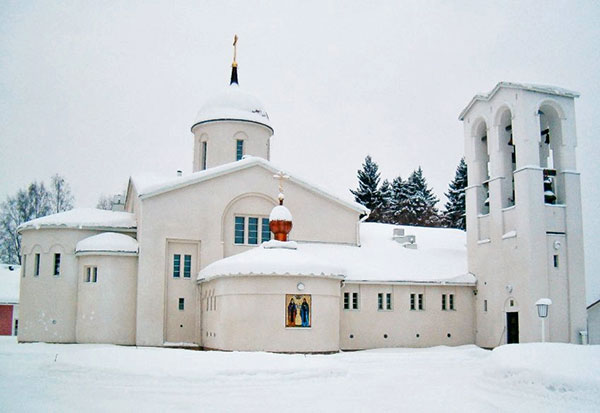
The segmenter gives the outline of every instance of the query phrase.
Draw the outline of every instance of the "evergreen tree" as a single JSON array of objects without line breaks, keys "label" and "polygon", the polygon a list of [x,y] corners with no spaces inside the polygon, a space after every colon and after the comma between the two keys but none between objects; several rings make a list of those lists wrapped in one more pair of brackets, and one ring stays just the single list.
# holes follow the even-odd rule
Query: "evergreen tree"
[{"label": "evergreen tree", "polygon": [[466,230],[466,220],[465,193],[465,189],[468,185],[467,178],[467,165],[462,157],[457,167],[454,179],[449,183],[448,193],[445,194],[449,201],[445,204],[444,219],[444,223],[446,227]]},{"label": "evergreen tree", "polygon": [[406,217],[409,200],[407,190],[406,182],[399,176],[392,181],[391,188],[391,198],[389,204],[388,214],[390,223],[399,224],[403,224],[407,223]]},{"label": "evergreen tree", "polygon": [[380,199],[380,205],[376,208],[379,218],[379,222],[389,223],[393,223],[393,218],[391,215],[390,205],[391,205],[393,194],[391,186],[388,180],[386,178],[382,183],[379,189]]},{"label": "evergreen tree", "polygon": [[380,212],[379,208],[382,203],[382,198],[378,188],[380,180],[380,174],[378,171],[378,166],[369,155],[365,159],[362,169],[357,171],[359,187],[355,190],[349,190],[355,197],[356,202],[360,203],[371,211],[371,213],[367,221],[374,222],[378,222],[380,218],[379,214]]},{"label": "evergreen tree", "polygon": [[437,209],[435,206],[438,200],[426,183],[421,166],[417,170],[413,171],[409,177],[405,185],[408,199],[407,206],[402,211],[403,223],[409,225],[435,227],[441,224]]}]

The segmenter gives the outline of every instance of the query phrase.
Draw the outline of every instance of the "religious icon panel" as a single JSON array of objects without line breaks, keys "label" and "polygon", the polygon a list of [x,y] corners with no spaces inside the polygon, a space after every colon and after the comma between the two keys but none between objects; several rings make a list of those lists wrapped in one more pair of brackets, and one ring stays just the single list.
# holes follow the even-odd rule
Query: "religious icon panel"
[{"label": "religious icon panel", "polygon": [[286,294],[286,327],[303,328],[311,327],[312,305],[310,294],[302,294],[298,295],[292,294]]}]

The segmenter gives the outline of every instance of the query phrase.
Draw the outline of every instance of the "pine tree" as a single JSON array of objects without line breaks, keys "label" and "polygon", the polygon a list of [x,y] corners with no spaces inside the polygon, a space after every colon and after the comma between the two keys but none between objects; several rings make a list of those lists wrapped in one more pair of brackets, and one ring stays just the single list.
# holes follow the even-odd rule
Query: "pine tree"
[{"label": "pine tree", "polygon": [[405,184],[408,201],[406,206],[402,211],[403,223],[409,225],[436,227],[441,224],[437,208],[435,206],[439,199],[434,195],[432,191],[428,186],[420,165],[417,170],[413,171]]},{"label": "pine tree", "polygon": [[467,178],[467,165],[462,157],[457,167],[454,179],[449,183],[448,193],[445,194],[449,201],[445,204],[444,219],[444,224],[446,227],[466,230],[465,201],[465,189],[468,185]]},{"label": "pine tree", "polygon": [[380,174],[378,171],[378,166],[369,155],[365,159],[365,161],[362,166],[362,170],[357,170],[357,175],[359,183],[357,190],[349,190],[355,196],[355,200],[370,210],[371,212],[367,221],[374,222],[378,222],[380,217],[379,216],[380,211],[378,209],[382,203],[382,198],[378,188],[380,180]]}]

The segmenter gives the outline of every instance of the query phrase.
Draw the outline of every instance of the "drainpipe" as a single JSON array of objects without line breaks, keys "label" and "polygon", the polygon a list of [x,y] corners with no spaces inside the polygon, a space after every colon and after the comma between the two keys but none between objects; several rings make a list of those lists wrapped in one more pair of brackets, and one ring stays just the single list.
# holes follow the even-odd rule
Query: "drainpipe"
[{"label": "drainpipe", "polygon": [[357,222],[356,227],[357,242],[357,246],[361,247],[360,236],[360,224],[366,221],[366,220],[369,216],[371,211],[367,210],[367,211],[366,215]]}]

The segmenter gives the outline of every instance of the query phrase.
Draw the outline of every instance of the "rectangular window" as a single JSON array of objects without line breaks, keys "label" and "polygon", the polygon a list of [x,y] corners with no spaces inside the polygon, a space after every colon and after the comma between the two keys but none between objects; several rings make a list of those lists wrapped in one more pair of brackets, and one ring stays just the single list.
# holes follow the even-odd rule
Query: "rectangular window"
[{"label": "rectangular window", "polygon": [[269,219],[267,218],[262,218],[262,219],[261,242],[265,242],[270,240],[271,238],[271,234],[269,224]]},{"label": "rectangular window", "polygon": [[25,277],[26,275],[26,254],[23,254],[22,259],[22,277]]},{"label": "rectangular window", "polygon": [[184,278],[191,278],[191,255],[184,255]]},{"label": "rectangular window", "polygon": [[559,256],[557,255],[553,255],[553,264],[555,268],[558,268],[559,266]]},{"label": "rectangular window", "polygon": [[174,254],[173,259],[173,277],[175,278],[179,278],[180,276],[180,263],[181,255],[179,254]]},{"label": "rectangular window", "polygon": [[96,266],[87,266],[85,267],[84,268],[84,282],[89,283],[96,283],[97,281],[98,274],[98,270]]},{"label": "rectangular window", "polygon": [[237,140],[236,143],[236,160],[241,160],[244,154],[244,141],[242,140]]},{"label": "rectangular window", "polygon": [[350,293],[348,292],[344,292],[344,303],[343,301],[344,309],[346,310],[350,309]]},{"label": "rectangular window", "polygon": [[392,308],[392,294],[390,293],[386,293],[386,308],[387,310],[391,310]]},{"label": "rectangular window", "polygon": [[383,293],[378,293],[378,310],[383,310],[384,307],[383,302]]},{"label": "rectangular window", "polygon": [[207,143],[208,142],[204,141],[202,143],[202,170],[205,170],[207,167]]},{"label": "rectangular window", "polygon": [[487,312],[488,310],[488,301],[486,300],[484,300],[484,312]]},{"label": "rectangular window", "polygon": [[245,232],[245,217],[235,217],[235,244],[244,244]]},{"label": "rectangular window", "polygon": [[179,298],[178,305],[178,309],[181,311],[185,310],[184,309],[184,298]]},{"label": "rectangular window", "polygon": [[419,310],[423,310],[424,309],[423,294],[418,294],[418,308]]},{"label": "rectangular window", "polygon": [[54,256],[54,270],[53,275],[56,276],[60,275],[60,270],[61,254],[59,253],[55,253]]},{"label": "rectangular window", "polygon": [[454,294],[449,294],[449,309],[451,310],[455,310],[454,303]]},{"label": "rectangular window", "polygon": [[40,270],[40,254],[36,252],[35,257],[34,272],[34,276],[39,276]]},{"label": "rectangular window", "polygon": [[415,299],[415,295],[416,294],[412,293],[410,295],[410,310],[416,310]]},{"label": "rectangular window", "polygon": [[355,292],[353,293],[352,294],[352,308],[354,309],[358,309],[358,294],[359,293]]},{"label": "rectangular window", "polygon": [[84,281],[88,283],[91,282],[91,267],[87,267],[86,266],[85,271]]},{"label": "rectangular window", "polygon": [[258,218],[254,217],[249,217],[248,220],[248,244],[254,245],[258,244]]},{"label": "rectangular window", "polygon": [[92,282],[95,283],[97,282],[98,274],[98,269],[95,265],[92,269]]},{"label": "rectangular window", "polygon": [[446,304],[446,294],[442,294],[442,298],[441,307],[442,310],[446,310],[447,309]]}]

